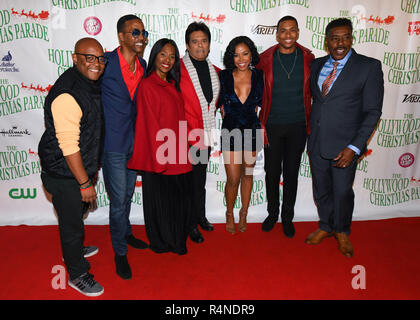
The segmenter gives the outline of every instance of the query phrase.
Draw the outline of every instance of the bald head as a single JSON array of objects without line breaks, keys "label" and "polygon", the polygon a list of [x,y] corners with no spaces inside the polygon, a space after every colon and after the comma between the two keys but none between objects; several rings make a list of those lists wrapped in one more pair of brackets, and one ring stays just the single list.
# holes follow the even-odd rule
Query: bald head
[{"label": "bald head", "polygon": [[100,63],[98,57],[103,57],[104,53],[102,45],[94,38],[82,38],[76,42],[74,50],[74,54],[72,56],[73,62],[77,69],[81,74],[87,78],[92,81],[96,81],[102,75],[104,71],[105,65],[104,63]]},{"label": "bald head", "polygon": [[96,48],[103,51],[102,45],[95,39],[94,38],[86,37],[81,39],[80,39],[76,42],[74,50],[74,52],[81,52],[85,50],[89,47]]}]

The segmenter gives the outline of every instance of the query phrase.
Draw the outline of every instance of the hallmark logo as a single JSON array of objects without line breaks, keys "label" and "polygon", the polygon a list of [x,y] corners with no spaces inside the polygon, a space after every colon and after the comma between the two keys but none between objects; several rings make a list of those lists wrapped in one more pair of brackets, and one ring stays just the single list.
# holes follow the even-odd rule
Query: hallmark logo
[{"label": "hallmark logo", "polygon": [[276,33],[277,27],[276,25],[272,26],[259,25],[253,26],[255,25],[251,26],[251,32],[252,34],[265,35],[271,35],[275,33]]},{"label": "hallmark logo", "polygon": [[411,95],[405,94],[402,103],[419,103],[420,101],[420,94],[409,94]]},{"label": "hallmark logo", "polygon": [[3,56],[1,60],[0,69],[1,72],[19,72],[19,69],[15,67],[15,63],[13,63],[11,62],[13,57],[12,56],[9,50],[8,53],[8,54]]},{"label": "hallmark logo", "polygon": [[28,130],[28,129],[21,130],[17,130],[17,126],[13,126],[12,129],[7,130],[3,129],[0,132],[0,133],[4,138],[5,136],[12,137],[21,137],[25,135],[31,135],[31,134]]}]

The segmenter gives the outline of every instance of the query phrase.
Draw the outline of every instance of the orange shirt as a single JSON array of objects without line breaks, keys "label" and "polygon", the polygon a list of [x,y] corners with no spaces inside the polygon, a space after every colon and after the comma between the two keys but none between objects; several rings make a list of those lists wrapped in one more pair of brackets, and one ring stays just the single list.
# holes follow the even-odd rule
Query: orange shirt
[{"label": "orange shirt", "polygon": [[119,46],[117,51],[121,68],[122,76],[130,94],[131,99],[134,99],[134,95],[140,81],[144,73],[144,71],[138,59],[136,59],[136,70],[134,74],[130,69],[128,63],[122,55],[120,51],[120,47]]},{"label": "orange shirt", "polygon": [[80,125],[80,121],[83,115],[79,106],[74,97],[67,93],[63,93],[56,97],[52,102],[51,107],[56,135],[60,148],[65,156],[73,154],[79,151]]}]

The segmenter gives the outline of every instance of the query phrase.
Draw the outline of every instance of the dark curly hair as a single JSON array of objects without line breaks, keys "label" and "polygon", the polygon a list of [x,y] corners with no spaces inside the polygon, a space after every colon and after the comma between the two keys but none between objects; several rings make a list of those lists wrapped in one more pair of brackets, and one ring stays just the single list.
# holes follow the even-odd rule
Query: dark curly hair
[{"label": "dark curly hair", "polygon": [[244,44],[250,49],[252,58],[250,63],[254,66],[256,66],[260,60],[259,54],[254,43],[249,37],[245,36],[238,36],[231,40],[227,47],[224,55],[223,62],[226,68],[226,69],[230,69],[232,70],[236,68],[234,64],[234,57],[236,46],[243,43]]}]

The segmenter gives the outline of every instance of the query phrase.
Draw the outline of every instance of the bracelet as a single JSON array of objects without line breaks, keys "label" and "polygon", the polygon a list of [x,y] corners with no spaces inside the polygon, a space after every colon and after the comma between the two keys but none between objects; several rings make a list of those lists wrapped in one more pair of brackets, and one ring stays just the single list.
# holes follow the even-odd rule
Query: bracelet
[{"label": "bracelet", "polygon": [[87,186],[82,188],[81,186],[80,189],[81,190],[83,191],[88,189],[93,186],[93,182],[92,184],[91,180]]},{"label": "bracelet", "polygon": [[85,184],[90,181],[89,177],[88,180],[84,182],[79,184],[79,186],[81,186]]},{"label": "bracelet", "polygon": [[91,188],[92,187],[94,186],[91,184],[87,187],[85,188],[80,188],[81,191],[85,191]]}]

